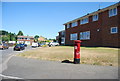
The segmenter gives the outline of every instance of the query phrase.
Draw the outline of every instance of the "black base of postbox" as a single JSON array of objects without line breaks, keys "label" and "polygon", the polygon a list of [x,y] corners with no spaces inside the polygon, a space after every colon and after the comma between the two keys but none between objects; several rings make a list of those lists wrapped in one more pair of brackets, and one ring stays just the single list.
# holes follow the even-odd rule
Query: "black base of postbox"
[{"label": "black base of postbox", "polygon": [[78,59],[74,58],[74,64],[80,64],[80,59]]}]

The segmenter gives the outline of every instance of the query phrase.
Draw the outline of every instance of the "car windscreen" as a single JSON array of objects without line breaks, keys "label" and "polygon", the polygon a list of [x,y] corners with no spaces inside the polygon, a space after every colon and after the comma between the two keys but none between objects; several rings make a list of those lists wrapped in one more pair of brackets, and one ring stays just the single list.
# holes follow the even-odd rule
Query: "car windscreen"
[{"label": "car windscreen", "polygon": [[18,44],[15,46],[19,46],[18,47],[22,45]]}]

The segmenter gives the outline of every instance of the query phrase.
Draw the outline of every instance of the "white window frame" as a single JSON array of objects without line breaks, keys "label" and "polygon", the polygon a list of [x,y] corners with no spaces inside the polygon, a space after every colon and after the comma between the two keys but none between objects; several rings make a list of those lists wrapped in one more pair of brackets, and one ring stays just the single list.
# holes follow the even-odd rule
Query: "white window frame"
[{"label": "white window frame", "polygon": [[74,27],[78,25],[77,21],[75,22],[73,22],[71,26],[72,27]]},{"label": "white window frame", "polygon": [[[80,20],[80,24],[84,24],[89,23],[89,18],[88,17]],[[86,20],[87,20],[87,21],[86,22]]]},{"label": "white window frame", "polygon": [[92,20],[94,21],[98,21],[99,16],[100,15],[96,14],[92,16]]},{"label": "white window frame", "polygon": [[[109,10],[109,17],[116,16],[117,14],[117,8],[113,8]],[[114,9],[116,9],[116,12],[114,12]]]},{"label": "white window frame", "polygon": [[[86,31],[84,32],[80,32],[80,40],[90,40],[90,31]],[[85,33],[86,33],[86,34],[85,35]],[[88,34],[88,35],[87,36],[87,34]]]},{"label": "white window frame", "polygon": [[[118,27],[112,27],[111,28],[111,34],[119,33],[118,32]],[[116,32],[112,32],[112,29],[115,28],[116,28]]]},{"label": "white window frame", "polygon": [[70,40],[77,40],[77,33],[72,33],[74,34],[70,34]]},{"label": "white window frame", "polygon": [[67,28],[70,28],[70,24],[67,24]]},{"label": "white window frame", "polygon": [[65,42],[65,37],[62,37],[61,39],[61,43],[64,44]]}]

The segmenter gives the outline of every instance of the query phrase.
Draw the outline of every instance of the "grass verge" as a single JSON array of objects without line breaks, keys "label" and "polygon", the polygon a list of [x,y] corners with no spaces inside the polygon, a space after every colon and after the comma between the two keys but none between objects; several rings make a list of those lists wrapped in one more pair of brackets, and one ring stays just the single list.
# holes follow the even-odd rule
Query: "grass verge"
[{"label": "grass verge", "polygon": [[[85,64],[100,65],[114,66],[118,66],[118,50],[120,49],[114,48],[98,47],[81,47],[81,64]],[[32,50],[26,51],[20,54],[17,55],[20,56],[27,58],[32,58],[44,60],[60,61],[67,60],[73,61],[74,53],[74,47],[68,46],[57,46],[55,47],[48,47],[38,48],[34,50]]]}]

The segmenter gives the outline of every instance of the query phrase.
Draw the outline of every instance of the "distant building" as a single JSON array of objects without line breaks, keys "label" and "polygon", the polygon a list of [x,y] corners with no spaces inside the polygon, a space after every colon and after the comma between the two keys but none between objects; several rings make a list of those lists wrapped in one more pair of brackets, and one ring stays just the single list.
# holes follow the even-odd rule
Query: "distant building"
[{"label": "distant building", "polygon": [[120,28],[120,3],[116,3],[116,4],[110,6],[102,9],[99,9],[99,10],[92,13],[88,14],[84,16],[73,20],[66,23],[64,23],[65,27],[65,34],[66,32],[65,41],[65,45],[72,45],[75,43],[72,41],[76,40],[80,40],[82,41],[81,44],[83,46],[102,46],[106,47],[104,46],[111,47],[120,47],[119,42],[120,44],[120,33],[119,35],[120,31],[119,32]]},{"label": "distant building", "polygon": [[59,42],[59,36],[60,35],[56,36],[56,42],[60,43]]},{"label": "distant building", "polygon": [[61,45],[64,45],[65,43],[65,30],[58,32],[60,34],[57,36],[56,37],[57,42]]},{"label": "distant building", "polygon": [[43,37],[41,35],[38,39],[38,41],[45,41],[47,40]]},{"label": "distant building", "polygon": [[31,45],[32,43],[33,41],[34,43],[34,37],[32,36],[17,36],[17,43],[26,43],[24,44]]},{"label": "distant building", "polygon": [[17,42],[15,41],[8,41],[8,43],[12,43],[15,44]]}]

